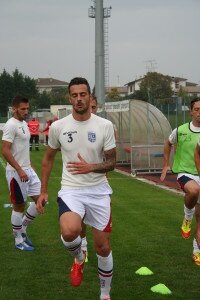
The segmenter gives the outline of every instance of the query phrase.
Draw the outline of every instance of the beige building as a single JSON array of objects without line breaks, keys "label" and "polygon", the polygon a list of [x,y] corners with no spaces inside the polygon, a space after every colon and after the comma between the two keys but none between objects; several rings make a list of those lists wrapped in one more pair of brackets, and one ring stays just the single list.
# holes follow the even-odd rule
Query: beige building
[{"label": "beige building", "polygon": [[36,80],[36,86],[39,92],[41,93],[45,91],[47,92],[51,92],[54,89],[63,88],[67,88],[69,83],[64,81],[59,80],[52,78],[39,78],[37,79]]},{"label": "beige building", "polygon": [[198,85],[194,86],[187,86],[183,88],[183,92],[184,91],[190,96],[195,96],[200,97],[200,86]]}]

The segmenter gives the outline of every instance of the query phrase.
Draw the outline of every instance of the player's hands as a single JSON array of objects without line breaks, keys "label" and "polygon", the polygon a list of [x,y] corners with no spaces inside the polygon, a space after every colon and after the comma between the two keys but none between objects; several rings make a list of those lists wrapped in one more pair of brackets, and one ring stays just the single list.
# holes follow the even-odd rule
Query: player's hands
[{"label": "player's hands", "polygon": [[20,168],[17,172],[22,182],[27,182],[29,179],[26,173],[21,169]]},{"label": "player's hands", "polygon": [[44,207],[48,200],[48,194],[46,193],[41,193],[38,199],[37,198],[36,208],[39,214],[43,214],[44,212]]},{"label": "player's hands", "polygon": [[160,178],[161,181],[165,181],[164,180],[168,171],[172,171],[171,170],[170,166],[167,166],[163,168]]},{"label": "player's hands", "polygon": [[84,160],[80,154],[79,152],[77,155],[77,156],[80,161],[76,162],[68,162],[67,167],[68,171],[72,174],[76,175],[77,174],[85,174],[89,173],[93,171],[93,165],[88,163]]}]

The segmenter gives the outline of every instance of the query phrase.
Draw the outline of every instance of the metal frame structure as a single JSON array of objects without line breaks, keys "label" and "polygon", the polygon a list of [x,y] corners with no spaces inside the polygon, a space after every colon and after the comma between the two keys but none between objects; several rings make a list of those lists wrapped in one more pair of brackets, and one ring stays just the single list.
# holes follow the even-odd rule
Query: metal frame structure
[{"label": "metal frame structure", "polygon": [[108,35],[108,23],[107,19],[111,16],[111,7],[105,8],[103,6],[103,0],[92,0],[93,4],[90,7],[88,11],[88,16],[91,18],[95,18],[95,93],[99,106],[104,113],[105,99],[105,87],[109,85],[109,58]]}]

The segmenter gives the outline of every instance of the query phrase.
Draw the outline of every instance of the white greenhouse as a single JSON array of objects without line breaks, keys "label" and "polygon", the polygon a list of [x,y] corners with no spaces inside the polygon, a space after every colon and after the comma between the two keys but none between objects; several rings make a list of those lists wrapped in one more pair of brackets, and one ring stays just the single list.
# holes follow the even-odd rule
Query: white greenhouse
[{"label": "white greenhouse", "polygon": [[124,164],[131,164],[131,169],[133,174],[141,172],[152,172],[161,171],[163,164],[163,159],[164,143],[168,137],[172,130],[168,121],[161,111],[154,106],[146,102],[139,100],[125,100],[125,101],[106,103],[106,108],[107,118],[113,122],[116,128],[117,152],[117,162]]}]

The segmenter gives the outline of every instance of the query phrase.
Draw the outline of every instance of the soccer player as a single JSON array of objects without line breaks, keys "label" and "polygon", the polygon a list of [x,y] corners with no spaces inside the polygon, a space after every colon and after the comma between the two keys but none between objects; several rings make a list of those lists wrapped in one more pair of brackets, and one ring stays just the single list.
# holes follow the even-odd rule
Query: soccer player
[{"label": "soccer player", "polygon": [[[165,144],[164,149],[164,164],[162,172],[160,179],[164,181],[167,171],[170,171],[169,161],[171,149],[173,144],[177,145],[173,164],[172,169],[173,173],[178,173],[177,180],[179,184],[185,193],[184,200],[184,217],[181,229],[183,239],[189,239],[191,232],[191,226],[192,220],[195,210],[195,206],[199,206],[197,205],[200,204],[200,198],[199,194],[200,190],[200,182],[197,169],[195,165],[194,157],[194,153],[196,148],[197,142],[200,137],[200,97],[191,101],[191,112],[192,120],[190,123],[186,123],[173,130],[168,140]],[[200,251],[199,244],[196,238],[194,238],[193,245],[193,254],[192,258],[197,265],[200,265]],[[196,237],[199,230],[197,221],[196,228]]]},{"label": "soccer player", "polygon": [[[200,265],[200,258],[199,260],[200,254],[200,205],[199,201],[198,201],[195,207],[196,225],[196,230],[195,234],[196,238],[196,241],[199,248],[197,252],[195,253],[193,253],[194,258],[193,258],[196,262],[196,264]],[[200,139],[199,137],[198,143],[196,148],[195,153],[194,155],[196,168],[197,168],[199,177],[200,177]]]},{"label": "soccer player", "polygon": [[91,114],[90,103],[91,94],[89,85],[86,79],[78,77],[71,80],[68,86],[70,102],[73,107],[72,114],[52,124],[49,134],[49,144],[42,163],[42,183],[41,194],[37,203],[37,208],[39,213],[44,212],[44,206],[48,196],[47,191],[48,180],[52,169],[54,159],[57,151],[61,148],[63,167],[61,189],[58,194],[59,218],[61,233],[61,239],[64,245],[74,258],[74,262],[71,271],[71,284],[76,287],[80,285],[82,281],[85,256],[81,248],[81,236],[80,238],[82,220],[84,217],[84,222],[92,227],[95,248],[98,259],[98,269],[100,281],[100,299],[106,300],[110,299],[110,292],[113,268],[113,259],[110,244],[111,220],[111,206],[110,195],[112,191],[107,181],[105,173],[114,169],[116,160],[116,150],[113,126],[111,122],[95,115]]},{"label": "soccer player", "polygon": [[91,110],[92,113],[96,114],[98,109],[98,105],[96,96],[92,94],[91,96],[91,100],[90,104]]},{"label": "soccer player", "polygon": [[[30,251],[34,250],[33,244],[26,234],[26,229],[38,214],[37,212],[35,203],[40,193],[41,185],[40,181],[34,170],[32,169],[30,159],[29,145],[30,135],[29,129],[25,120],[28,115],[29,105],[28,99],[18,96],[13,99],[12,105],[13,113],[13,117],[8,120],[3,128],[2,147],[2,153],[7,162],[6,172],[6,176],[10,192],[11,201],[13,205],[13,208],[11,216],[11,221],[16,248],[23,251]],[[24,215],[25,207],[25,203],[27,196],[31,196],[34,201],[28,208]]]}]

